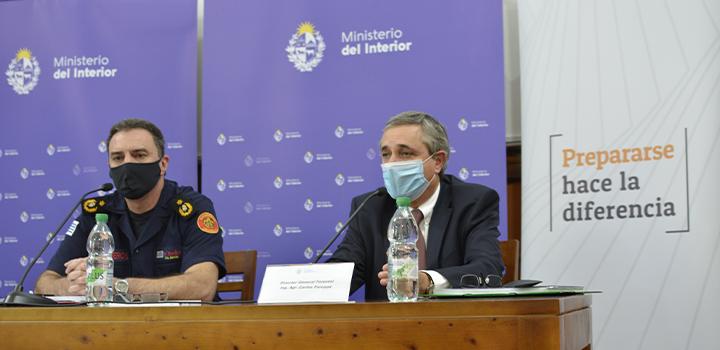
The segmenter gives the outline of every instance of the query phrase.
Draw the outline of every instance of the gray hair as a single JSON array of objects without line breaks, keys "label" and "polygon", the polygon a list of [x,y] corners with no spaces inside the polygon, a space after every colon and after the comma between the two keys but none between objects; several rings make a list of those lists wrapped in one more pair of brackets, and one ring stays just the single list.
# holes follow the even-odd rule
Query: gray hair
[{"label": "gray hair", "polygon": [[160,129],[156,125],[149,121],[137,118],[128,118],[117,123],[111,127],[109,134],[106,140],[106,144],[108,147],[113,136],[119,132],[134,129],[143,129],[147,131],[152,135],[154,143],[157,148],[160,158],[164,157],[164,150],[165,142],[164,137]]},{"label": "gray hair", "polygon": [[394,127],[406,125],[420,125],[422,132],[422,140],[431,155],[439,151],[445,151],[446,156],[446,160],[442,170],[444,172],[447,167],[447,161],[450,155],[450,151],[449,142],[446,130],[444,126],[434,118],[427,113],[415,111],[405,111],[391,118],[387,121],[383,130],[384,131]]}]

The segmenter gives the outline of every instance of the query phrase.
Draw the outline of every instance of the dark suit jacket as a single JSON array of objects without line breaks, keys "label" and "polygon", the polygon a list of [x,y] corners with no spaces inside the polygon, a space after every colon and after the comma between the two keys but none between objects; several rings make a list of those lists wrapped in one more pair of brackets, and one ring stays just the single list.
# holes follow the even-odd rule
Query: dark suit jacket
[{"label": "dark suit jacket", "polygon": [[[466,183],[450,175],[443,175],[441,179],[440,193],[431,217],[429,239],[427,246],[427,269],[436,271],[443,275],[453,287],[459,287],[461,276],[465,274],[485,275],[490,274],[501,275],[504,268],[498,243],[499,232],[497,228],[499,199],[495,191],[482,185]],[[395,200],[385,192],[369,200],[350,225],[344,239],[328,262],[355,262],[351,288],[351,293],[365,284],[365,300],[387,300],[386,288],[380,285],[377,275],[387,261],[386,253],[389,246],[387,235],[389,223],[396,209]],[[351,212],[370,194],[367,193],[353,198]]]}]

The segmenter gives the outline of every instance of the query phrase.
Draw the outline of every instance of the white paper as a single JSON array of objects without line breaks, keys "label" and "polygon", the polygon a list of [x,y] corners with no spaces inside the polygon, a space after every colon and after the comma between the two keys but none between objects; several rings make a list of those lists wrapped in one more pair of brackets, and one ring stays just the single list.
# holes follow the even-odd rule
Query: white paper
[{"label": "white paper", "polygon": [[321,264],[267,265],[258,300],[258,304],[279,303],[306,303],[310,302],[331,303],[343,303],[348,301],[354,263],[325,263]]},{"label": "white paper", "polygon": [[201,300],[170,300],[162,302],[142,303],[111,303],[103,304],[104,306],[113,307],[165,307],[188,306],[201,306]]},{"label": "white paper", "polygon": [[61,304],[70,303],[84,303],[86,300],[86,296],[82,295],[84,296],[48,296],[46,297],[57,302]]},{"label": "white paper", "polygon": [[[163,302],[141,303],[121,303],[111,302],[102,304],[102,307],[155,307],[178,306],[200,306],[201,300],[170,300]],[[47,297],[61,304],[80,304],[86,302],[86,296],[49,296]]]}]

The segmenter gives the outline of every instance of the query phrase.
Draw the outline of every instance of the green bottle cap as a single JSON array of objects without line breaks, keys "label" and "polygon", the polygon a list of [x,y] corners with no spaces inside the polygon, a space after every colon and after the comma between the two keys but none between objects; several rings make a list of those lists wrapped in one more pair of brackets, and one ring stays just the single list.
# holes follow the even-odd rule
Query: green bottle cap
[{"label": "green bottle cap", "polygon": [[411,203],[411,199],[408,197],[400,197],[396,198],[396,203],[398,207],[408,207]]},{"label": "green bottle cap", "polygon": [[108,219],[108,215],[104,213],[99,213],[95,215],[96,222],[100,222],[107,223]]}]

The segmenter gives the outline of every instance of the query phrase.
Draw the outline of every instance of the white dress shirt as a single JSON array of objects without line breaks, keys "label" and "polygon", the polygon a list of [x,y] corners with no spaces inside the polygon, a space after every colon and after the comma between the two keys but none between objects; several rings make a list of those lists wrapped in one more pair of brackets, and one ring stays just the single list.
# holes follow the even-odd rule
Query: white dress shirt
[{"label": "white dress shirt", "polygon": [[[425,246],[428,247],[427,243],[430,232],[430,224],[432,217],[434,207],[438,199],[441,185],[439,182],[438,185],[431,197],[417,208],[423,213],[423,219],[419,226],[423,234],[425,241]],[[443,275],[438,272],[431,270],[420,270],[429,274],[435,284],[435,288],[445,288],[449,287],[449,282]],[[388,233],[390,233],[392,222],[388,228]]]}]

